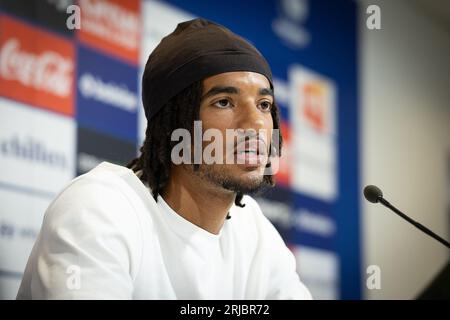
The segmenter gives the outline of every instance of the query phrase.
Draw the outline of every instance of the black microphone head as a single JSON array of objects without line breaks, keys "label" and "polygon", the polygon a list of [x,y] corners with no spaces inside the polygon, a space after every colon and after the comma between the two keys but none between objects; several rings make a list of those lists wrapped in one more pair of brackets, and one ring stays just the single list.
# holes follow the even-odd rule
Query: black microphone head
[{"label": "black microphone head", "polygon": [[364,195],[367,200],[373,203],[375,203],[379,202],[379,199],[383,197],[382,191],[376,186],[372,185],[369,185],[364,188]]}]

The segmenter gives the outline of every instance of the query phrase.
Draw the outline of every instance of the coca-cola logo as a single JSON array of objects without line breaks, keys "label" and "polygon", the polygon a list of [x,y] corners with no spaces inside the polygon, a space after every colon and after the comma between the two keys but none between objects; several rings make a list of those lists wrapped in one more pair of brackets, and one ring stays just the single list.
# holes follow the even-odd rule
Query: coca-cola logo
[{"label": "coca-cola logo", "polygon": [[48,92],[60,97],[65,97],[69,96],[71,92],[72,80],[73,63],[70,59],[65,57],[54,51],[46,50],[36,54],[21,49],[20,42],[17,38],[11,38],[6,41],[0,49],[0,76],[7,80],[14,80],[19,82],[23,85]]}]

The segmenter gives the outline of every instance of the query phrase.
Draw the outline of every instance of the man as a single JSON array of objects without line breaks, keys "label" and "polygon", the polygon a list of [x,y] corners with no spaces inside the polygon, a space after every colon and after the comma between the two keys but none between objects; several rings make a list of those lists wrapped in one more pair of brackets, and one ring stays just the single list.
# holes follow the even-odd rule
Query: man
[{"label": "man", "polygon": [[[252,45],[222,26],[203,19],[197,19],[179,24],[174,32],[163,39],[149,57],[143,76],[143,102],[148,125],[140,157],[132,161],[127,168],[105,162],[71,182],[50,205],[45,215],[42,228],[29,259],[18,295],[20,299],[309,299],[311,295],[297,275],[295,259],[272,224],[265,218],[256,202],[248,194],[274,185],[270,162],[280,152],[278,110],[274,101],[271,73],[267,62]],[[218,143],[230,128],[240,133],[220,144],[211,154],[203,153],[214,140],[202,139],[200,145],[195,143],[200,123],[200,137],[212,129]],[[175,131],[183,129],[194,136],[194,142],[184,143],[180,149],[179,140],[173,139]]]}]

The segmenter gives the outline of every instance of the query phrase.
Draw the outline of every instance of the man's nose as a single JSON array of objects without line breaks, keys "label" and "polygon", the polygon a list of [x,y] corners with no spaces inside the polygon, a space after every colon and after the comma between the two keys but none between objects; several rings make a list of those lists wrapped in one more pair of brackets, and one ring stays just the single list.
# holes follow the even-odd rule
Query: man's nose
[{"label": "man's nose", "polygon": [[252,129],[256,130],[263,129],[265,124],[265,120],[263,112],[258,108],[255,102],[250,101],[242,105],[239,116],[239,128],[246,129]]}]

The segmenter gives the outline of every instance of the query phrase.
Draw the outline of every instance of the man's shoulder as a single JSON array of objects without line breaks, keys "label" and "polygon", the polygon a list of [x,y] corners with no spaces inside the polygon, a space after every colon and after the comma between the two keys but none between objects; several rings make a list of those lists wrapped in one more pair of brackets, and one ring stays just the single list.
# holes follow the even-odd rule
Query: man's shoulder
[{"label": "man's shoulder", "polygon": [[114,215],[120,210],[132,211],[133,207],[130,198],[132,196],[133,190],[124,178],[133,173],[128,169],[124,167],[110,163],[103,162],[92,170],[72,180],[54,199],[49,206],[46,213],[46,217],[50,216],[79,215],[89,212],[90,214],[103,215]]},{"label": "man's shoulder", "polygon": [[127,181],[130,175],[133,175],[132,171],[125,167],[107,162],[102,162],[94,168],[70,181],[67,186],[63,188],[56,198],[56,199],[69,194],[75,196],[81,196],[89,198],[92,197],[97,198],[104,193],[120,193],[123,186],[128,184]]},{"label": "man's shoulder", "polygon": [[99,164],[95,167],[89,171],[75,178],[72,182],[75,182],[81,180],[87,181],[85,180],[95,181],[99,183],[104,182],[113,183],[117,183],[121,178],[129,176],[135,174],[131,170],[126,167],[108,162],[104,161]]}]

